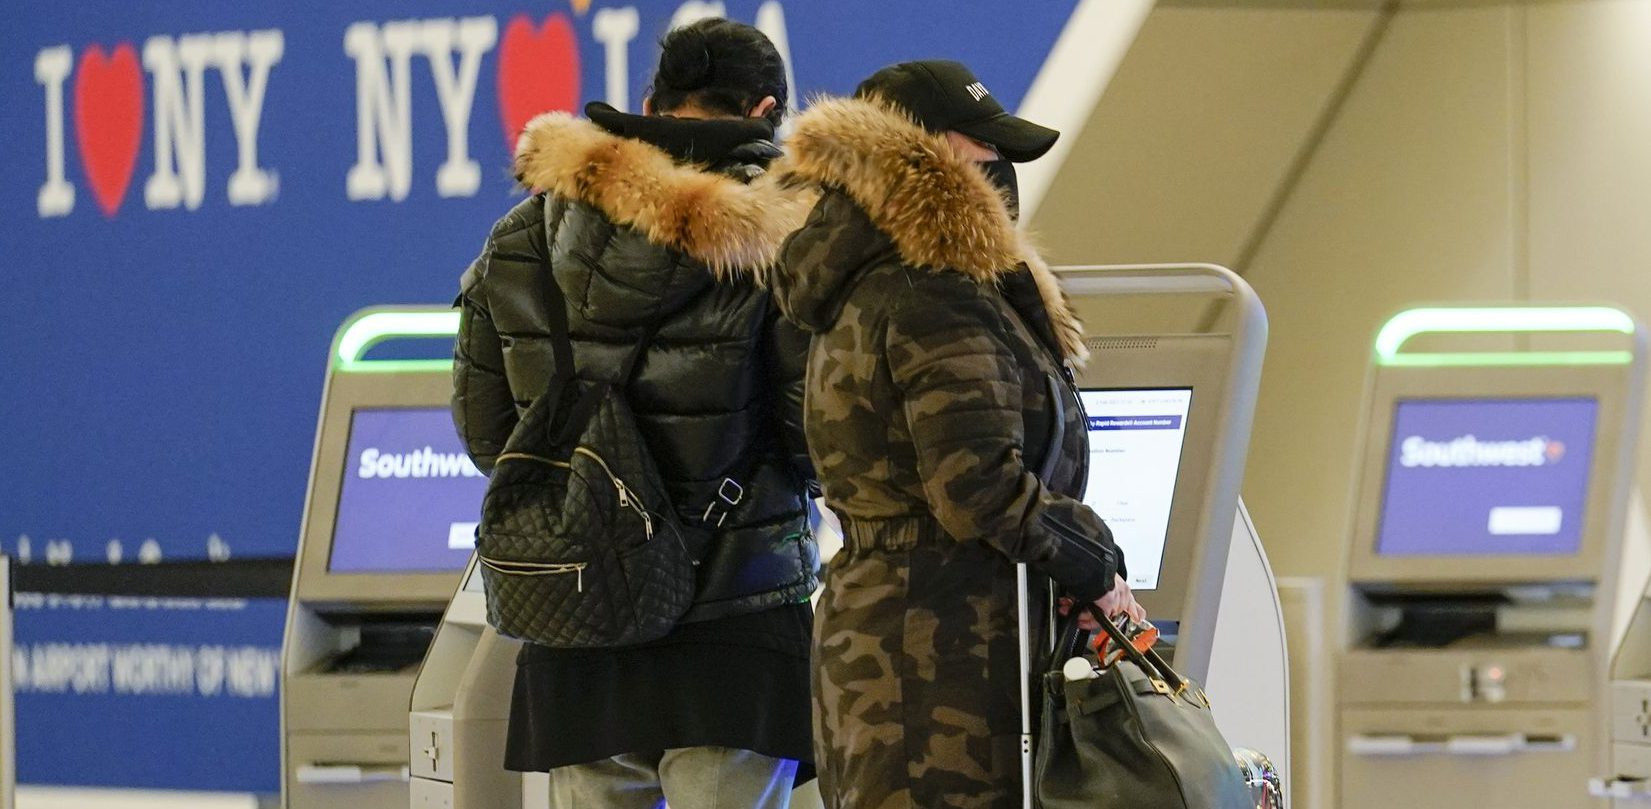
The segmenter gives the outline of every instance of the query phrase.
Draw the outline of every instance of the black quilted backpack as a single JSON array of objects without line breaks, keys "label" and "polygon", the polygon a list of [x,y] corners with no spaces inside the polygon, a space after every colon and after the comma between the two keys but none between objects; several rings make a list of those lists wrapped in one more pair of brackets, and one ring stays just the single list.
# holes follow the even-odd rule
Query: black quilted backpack
[{"label": "black quilted backpack", "polygon": [[488,621],[503,635],[557,648],[615,647],[646,642],[667,635],[690,607],[694,598],[696,557],[709,535],[702,525],[685,525],[678,517],[627,400],[626,387],[655,330],[647,329],[630,353],[615,383],[576,380],[563,299],[553,279],[548,283],[556,367],[546,393],[531,404],[498,457],[484,500],[476,547],[486,592]]}]

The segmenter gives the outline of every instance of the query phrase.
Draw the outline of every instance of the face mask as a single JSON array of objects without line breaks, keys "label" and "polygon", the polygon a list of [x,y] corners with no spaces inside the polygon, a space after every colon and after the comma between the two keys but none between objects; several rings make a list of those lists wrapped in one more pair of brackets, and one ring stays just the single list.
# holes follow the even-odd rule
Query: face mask
[{"label": "face mask", "polygon": [[985,161],[978,164],[988,180],[1001,192],[1007,202],[1010,219],[1018,219],[1018,185],[1016,172],[1013,163],[1005,158],[991,161]]}]

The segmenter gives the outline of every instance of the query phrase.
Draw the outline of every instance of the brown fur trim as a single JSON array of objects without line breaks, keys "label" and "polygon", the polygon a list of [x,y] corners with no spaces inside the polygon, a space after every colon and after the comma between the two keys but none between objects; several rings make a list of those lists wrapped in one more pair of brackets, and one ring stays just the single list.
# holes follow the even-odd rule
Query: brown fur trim
[{"label": "brown fur trim", "polygon": [[719,276],[762,269],[775,261],[783,238],[801,226],[813,201],[812,196],[781,188],[769,174],[748,185],[732,178],[675,163],[667,153],[645,142],[616,136],[588,121],[555,111],[532,119],[517,142],[514,173],[523,186],[591,204],[617,224],[637,228],[652,242],[681,251],[710,267]]},{"label": "brown fur trim", "polygon": [[1064,358],[1076,368],[1083,368],[1087,363],[1090,353],[1084,342],[1083,324],[1071,307],[1070,300],[1060,285],[1059,279],[1026,237],[1022,236],[1022,254],[1036,283],[1040,296],[1048,313]]},{"label": "brown fur trim", "polygon": [[1031,269],[1067,360],[1078,365],[1088,358],[1081,326],[1055,276],[1033,245],[1016,228],[1002,197],[973,162],[959,154],[944,136],[928,132],[886,101],[871,99],[818,99],[797,120],[787,143],[788,154],[772,167],[783,179],[839,188],[857,203],[879,229],[889,236],[905,261],[917,267],[957,270],[982,283],[991,283],[1023,262]]},{"label": "brown fur trim", "polygon": [[886,102],[867,99],[830,99],[817,101],[798,119],[786,143],[788,155],[775,165],[775,173],[841,189],[863,208],[874,224],[891,238],[903,259],[915,266],[956,270],[986,282],[1020,262],[1018,241],[1005,204],[988,180],[942,136],[928,132]]}]

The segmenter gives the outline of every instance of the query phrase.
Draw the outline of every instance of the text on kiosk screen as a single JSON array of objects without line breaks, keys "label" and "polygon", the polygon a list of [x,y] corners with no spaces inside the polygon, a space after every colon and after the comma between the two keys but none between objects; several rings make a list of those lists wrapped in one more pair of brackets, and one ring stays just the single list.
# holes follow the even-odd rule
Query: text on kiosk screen
[{"label": "text on kiosk screen", "polygon": [[1395,408],[1376,548],[1384,556],[1454,555],[1459,556],[1574,555],[1580,548],[1596,428],[1597,400],[1578,398],[1400,400]]},{"label": "text on kiosk screen", "polygon": [[1084,502],[1106,521],[1126,559],[1132,589],[1153,590],[1158,585],[1192,394],[1192,389],[1153,389],[1149,390],[1087,390],[1080,392],[1088,419],[1090,463]]},{"label": "text on kiosk screen", "polygon": [[447,408],[372,408],[353,411],[344,472],[328,570],[337,573],[433,572],[463,569],[474,546],[474,532],[487,482],[462,448]]}]

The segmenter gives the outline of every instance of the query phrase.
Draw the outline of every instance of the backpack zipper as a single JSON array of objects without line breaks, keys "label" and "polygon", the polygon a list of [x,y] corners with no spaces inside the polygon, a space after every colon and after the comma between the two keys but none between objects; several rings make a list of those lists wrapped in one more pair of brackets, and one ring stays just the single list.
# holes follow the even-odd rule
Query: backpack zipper
[{"label": "backpack zipper", "polygon": [[524,452],[508,452],[499,454],[495,459],[495,464],[510,461],[523,460],[535,462],[559,468],[569,468],[570,464],[566,462]]},{"label": "backpack zipper", "polygon": [[586,447],[581,446],[575,448],[574,452],[585,456],[595,461],[603,470],[615,487],[618,500],[620,506],[635,511],[642,519],[644,523],[645,536],[651,540],[654,530],[651,516],[646,510],[642,508],[638,500],[621,479],[614,474],[606,462],[600,455]]},{"label": "backpack zipper", "polygon": [[586,562],[567,563],[498,562],[478,555],[478,560],[485,566],[497,572],[508,575],[525,576],[564,575],[571,572],[576,574],[576,591],[582,593],[582,572],[587,566]]},{"label": "backpack zipper", "polygon": [[[651,541],[654,534],[654,526],[651,514],[642,505],[641,501],[611,469],[600,455],[586,447],[580,446],[575,448],[574,453],[586,456],[599,464],[615,486],[620,506],[632,509],[643,520],[646,541]],[[699,560],[693,558],[681,533],[673,522],[666,525],[672,528],[677,544],[695,567],[699,566]]]},{"label": "backpack zipper", "polygon": [[[620,507],[632,510],[643,520],[646,538],[651,540],[654,532],[652,517],[641,505],[639,499],[611,469],[604,459],[594,451],[584,446],[574,448],[574,453],[586,456],[598,464],[615,487]],[[495,463],[511,460],[527,460],[564,469],[571,469],[571,463],[567,461],[559,461],[542,456],[519,452],[511,452],[497,456]]]}]

